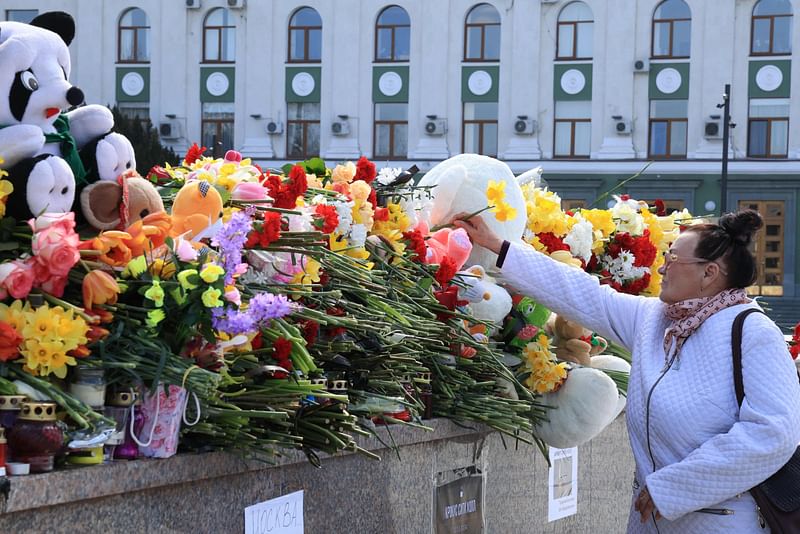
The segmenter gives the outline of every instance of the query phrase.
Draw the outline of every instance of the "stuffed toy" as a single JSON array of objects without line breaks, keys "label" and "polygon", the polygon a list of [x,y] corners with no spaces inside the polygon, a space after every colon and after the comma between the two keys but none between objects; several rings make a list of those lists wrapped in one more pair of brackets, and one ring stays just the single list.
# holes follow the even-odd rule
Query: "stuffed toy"
[{"label": "stuffed toy", "polygon": [[[499,327],[512,308],[512,300],[507,290],[498,285],[494,279],[488,275],[480,265],[476,265],[469,268],[466,273],[472,276],[457,275],[462,281],[471,286],[463,291],[464,299],[469,301],[473,317],[479,320],[493,324],[494,328],[486,334],[491,335]],[[459,294],[463,294],[460,289]],[[468,281],[469,277],[473,280]]]},{"label": "stuffed toy", "polygon": [[548,420],[534,427],[534,433],[548,445],[559,448],[565,448],[578,446],[588,441],[601,432],[616,417],[619,395],[615,382],[604,372],[590,367],[575,367],[569,371],[567,379],[561,387],[553,392],[542,395],[540,402],[553,408],[547,411]]},{"label": "stuffed toy", "polygon": [[[429,239],[426,240],[427,254],[425,259],[425,263],[430,264],[440,264],[444,257],[448,257],[455,263],[456,269],[461,269],[468,259],[472,251],[473,247],[465,230],[459,229],[443,228],[431,234]],[[428,227],[423,221],[415,227],[424,235],[428,235]]]},{"label": "stuffed toy", "polygon": [[200,239],[212,237],[222,224],[223,208],[223,201],[219,192],[206,181],[195,180],[186,183],[177,193],[172,206],[172,229],[171,233],[173,237],[182,236],[188,240],[199,241]]},{"label": "stuffed toy", "polygon": [[134,170],[122,174],[115,180],[100,180],[84,188],[81,193],[80,198],[81,209],[84,216],[91,226],[99,230],[107,230],[114,229],[123,230],[133,223],[145,217],[150,214],[165,211],[162,199],[156,188],[152,183],[138,175]]},{"label": "stuffed toy", "polygon": [[550,310],[530,298],[515,294],[512,298],[513,308],[504,323],[504,327],[501,335],[506,344],[506,349],[512,351],[522,350],[525,346],[540,330],[544,329],[551,314]]},{"label": "stuffed toy", "polygon": [[[591,367],[600,370],[607,370],[620,372],[630,374],[631,367],[629,363],[623,359],[609,354],[600,354],[591,358]],[[612,422],[622,412],[626,405],[626,396],[618,392],[618,396],[616,410],[612,418]]]},{"label": "stuffed toy", "polygon": [[548,325],[553,333],[554,353],[559,360],[577,363],[586,367],[591,367],[591,358],[603,352],[608,346],[607,341],[579,324],[554,314],[551,318]]},{"label": "stuffed toy", "polygon": [[86,172],[86,182],[91,184],[101,180],[114,181],[124,173],[136,170],[136,158],[132,143],[124,136],[115,132],[111,132],[87,143],[80,152],[80,156]]},{"label": "stuffed toy", "polygon": [[[422,187],[431,187],[432,205],[427,223],[433,226],[449,224],[458,213],[473,213],[488,207],[490,203],[487,193],[491,181],[502,186],[502,201],[516,214],[504,221],[498,220],[498,214],[482,211],[481,216],[500,237],[511,242],[521,242],[526,223],[526,208],[521,188],[507,164],[495,159],[477,154],[462,154],[439,163],[423,176],[418,185]],[[496,255],[480,246],[475,246],[469,258],[469,264],[479,264],[489,269],[496,261]]]},{"label": "stuffed toy", "polygon": [[85,184],[85,172],[78,151],[92,140],[110,131],[113,126],[113,116],[107,108],[97,105],[83,106],[67,113],[60,113],[64,109],[82,104],[84,100],[83,92],[69,83],[70,61],[68,46],[75,34],[75,24],[71,16],[62,12],[47,12],[39,15],[29,24],[13,22],[0,22],[0,122],[0,154],[15,190],[21,198],[9,202],[7,214],[21,220],[46,212],[59,213],[69,212],[73,207],[76,183]]}]

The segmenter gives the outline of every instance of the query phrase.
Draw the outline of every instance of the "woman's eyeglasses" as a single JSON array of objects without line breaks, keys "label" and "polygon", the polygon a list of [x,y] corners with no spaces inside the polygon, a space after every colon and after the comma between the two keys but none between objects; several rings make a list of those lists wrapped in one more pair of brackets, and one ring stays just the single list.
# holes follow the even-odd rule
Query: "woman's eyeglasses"
[{"label": "woman's eyeglasses", "polygon": [[675,263],[692,264],[715,263],[719,267],[720,271],[723,275],[727,275],[727,273],[719,263],[709,260],[701,258],[691,257],[682,258],[673,252],[669,251],[665,251],[663,254],[664,260],[664,265],[665,269],[669,269],[670,265]]}]

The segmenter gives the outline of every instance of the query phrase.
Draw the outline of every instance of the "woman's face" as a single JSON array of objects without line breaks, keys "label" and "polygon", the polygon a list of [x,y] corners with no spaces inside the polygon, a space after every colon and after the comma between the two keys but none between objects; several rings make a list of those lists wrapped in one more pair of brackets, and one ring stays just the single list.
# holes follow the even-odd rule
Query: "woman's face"
[{"label": "woman's face", "polygon": [[658,269],[662,276],[660,299],[667,304],[672,304],[684,300],[703,296],[701,286],[708,261],[695,258],[695,251],[700,234],[688,232],[682,234],[675,240],[665,256],[665,263]]}]

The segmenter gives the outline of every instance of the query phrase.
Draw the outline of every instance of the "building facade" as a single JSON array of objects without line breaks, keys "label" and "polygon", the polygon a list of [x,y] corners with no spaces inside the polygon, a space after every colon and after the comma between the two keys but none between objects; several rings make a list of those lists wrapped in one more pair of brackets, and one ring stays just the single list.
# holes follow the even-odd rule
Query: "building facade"
[{"label": "building facade", "polygon": [[652,164],[619,190],[647,200],[662,199],[670,206],[711,214],[720,212],[723,88],[730,83],[730,160],[724,207],[755,206],[768,221],[755,246],[761,268],[753,293],[773,297],[776,308],[800,301],[797,233],[800,184],[800,99],[791,97],[800,89],[800,66],[792,60],[800,49],[799,0],[191,0],[53,0],[0,0],[0,16],[25,21],[39,12],[64,9],[77,19],[77,35],[71,46],[73,64],[72,81],[83,89],[88,102],[118,105],[127,115],[151,118],[165,142],[180,153],[196,140],[220,152],[232,147],[270,167],[320,154],[331,163],[366,155],[382,165],[427,167],[460,152],[476,152],[503,158],[517,173],[542,164],[548,184],[571,206],[586,205]]}]

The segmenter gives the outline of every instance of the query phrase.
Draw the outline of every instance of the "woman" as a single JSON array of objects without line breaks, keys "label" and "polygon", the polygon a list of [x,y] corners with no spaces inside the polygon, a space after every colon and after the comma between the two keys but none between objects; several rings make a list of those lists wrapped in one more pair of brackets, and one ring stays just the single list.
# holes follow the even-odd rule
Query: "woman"
[{"label": "woman", "polygon": [[731,330],[734,319],[743,309],[759,306],[747,297],[744,288],[755,282],[756,261],[748,249],[753,234],[763,225],[759,213],[748,210],[722,216],[718,224],[692,225],[677,238],[665,256],[660,299],[621,294],[582,271],[556,261],[526,245],[503,243],[479,217],[453,222],[468,232],[473,242],[498,253],[497,267],[508,284],[553,310],[629,348],[633,359],[628,391],[626,420],[636,466],[628,532],[689,533],[733,532],[763,532],[755,504],[747,490],[769,477],[788,461],[800,440],[800,385],[780,329],[761,313],[750,315],[745,322],[742,343],[742,361],[745,398],[739,410],[733,384]]}]

